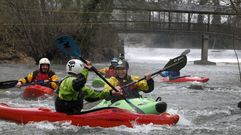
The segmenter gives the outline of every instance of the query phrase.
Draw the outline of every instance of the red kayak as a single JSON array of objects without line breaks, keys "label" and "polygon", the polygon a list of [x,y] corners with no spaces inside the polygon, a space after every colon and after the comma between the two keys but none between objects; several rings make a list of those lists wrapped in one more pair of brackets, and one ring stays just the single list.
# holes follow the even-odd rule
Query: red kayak
[{"label": "red kayak", "polygon": [[48,87],[39,85],[38,84],[34,84],[36,85],[27,86],[24,91],[22,96],[23,96],[24,99],[36,99],[40,97],[45,97],[51,95],[53,95],[54,91],[54,90]]},{"label": "red kayak", "polygon": [[184,77],[175,78],[177,79],[170,80],[167,78],[161,78],[161,82],[202,82],[203,83],[208,81],[210,79],[206,77],[196,77],[186,76],[182,76]]},{"label": "red kayak", "polygon": [[11,107],[3,103],[1,104],[0,102],[0,119],[2,119],[12,121],[18,123],[25,124],[31,122],[38,122],[42,121],[57,122],[57,121],[64,122],[69,122],[73,125],[80,126],[84,126],[97,127],[95,126],[104,127],[112,127],[124,125],[128,127],[133,127],[133,123],[141,125],[144,124],[150,124],[150,123],[158,125],[173,125],[177,123],[179,119],[179,115],[172,115],[167,113],[163,113],[158,115],[154,114],[141,114],[133,113],[127,110],[116,108],[104,108],[83,112],[81,114],[69,115],[62,113],[55,112],[48,108],[42,107],[44,108],[19,108]]}]

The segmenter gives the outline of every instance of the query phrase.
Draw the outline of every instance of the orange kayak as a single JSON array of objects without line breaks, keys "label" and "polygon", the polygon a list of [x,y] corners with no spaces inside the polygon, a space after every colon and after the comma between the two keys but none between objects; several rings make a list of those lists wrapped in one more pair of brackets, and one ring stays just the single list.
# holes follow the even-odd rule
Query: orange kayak
[{"label": "orange kayak", "polygon": [[54,91],[54,90],[48,87],[39,85],[38,84],[34,84],[36,85],[27,86],[24,91],[22,96],[23,96],[24,99],[36,99],[40,97],[45,97],[51,95],[53,95]]},{"label": "orange kayak", "polygon": [[11,107],[3,103],[1,104],[0,102],[0,119],[11,121],[18,123],[25,124],[31,122],[38,122],[42,121],[57,122],[57,121],[62,122],[69,122],[73,125],[80,126],[85,126],[96,127],[96,126],[108,128],[108,127],[112,127],[124,125],[128,127],[133,127],[133,124],[140,124],[138,125],[146,124],[150,124],[150,123],[158,125],[173,125],[177,123],[179,119],[179,116],[166,113],[158,114],[159,115],[153,114],[139,114],[130,112],[130,111],[118,108],[103,108],[87,111],[80,114],[70,115],[63,113],[59,113],[51,110],[51,109],[43,107],[37,108],[23,108]]}]

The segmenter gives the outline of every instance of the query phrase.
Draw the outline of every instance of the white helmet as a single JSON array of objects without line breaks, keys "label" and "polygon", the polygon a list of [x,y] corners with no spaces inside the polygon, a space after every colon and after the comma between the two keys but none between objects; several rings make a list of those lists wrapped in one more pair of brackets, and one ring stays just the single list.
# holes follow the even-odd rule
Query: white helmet
[{"label": "white helmet", "polygon": [[50,62],[48,58],[41,58],[39,61],[39,68],[41,64],[48,64],[50,67]]},{"label": "white helmet", "polygon": [[81,73],[81,70],[84,69],[84,65],[83,62],[77,59],[72,59],[68,61],[66,65],[66,72],[68,73],[72,73],[77,74]]}]

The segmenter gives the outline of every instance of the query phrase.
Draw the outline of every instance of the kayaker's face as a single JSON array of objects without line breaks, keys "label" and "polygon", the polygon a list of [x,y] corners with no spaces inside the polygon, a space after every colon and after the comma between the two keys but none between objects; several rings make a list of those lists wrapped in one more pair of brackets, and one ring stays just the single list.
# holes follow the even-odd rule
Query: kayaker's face
[{"label": "kayaker's face", "polygon": [[41,64],[41,70],[40,68],[41,72],[45,73],[48,72],[49,68],[49,65],[47,64]]},{"label": "kayaker's face", "polygon": [[127,74],[127,69],[123,68],[117,68],[116,71],[116,75],[120,78],[124,78]]}]

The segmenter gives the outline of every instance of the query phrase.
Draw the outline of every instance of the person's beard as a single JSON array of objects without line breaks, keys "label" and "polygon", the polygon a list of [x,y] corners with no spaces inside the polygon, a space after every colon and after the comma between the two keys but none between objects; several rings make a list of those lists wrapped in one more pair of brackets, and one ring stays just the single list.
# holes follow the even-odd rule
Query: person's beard
[{"label": "person's beard", "polygon": [[49,72],[48,71],[48,69],[44,68],[40,69],[40,72],[45,73]]}]

